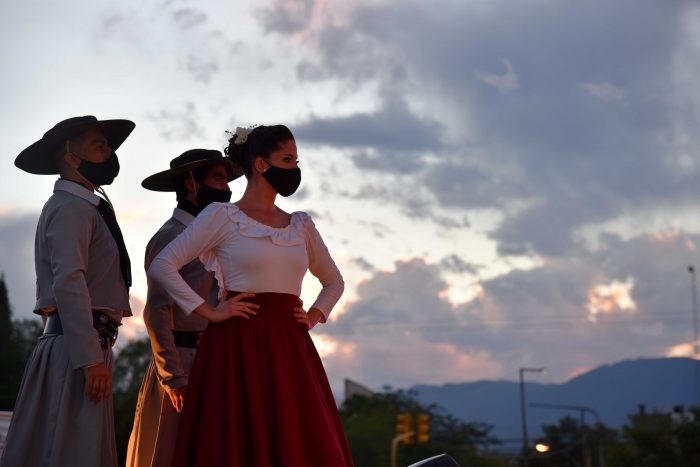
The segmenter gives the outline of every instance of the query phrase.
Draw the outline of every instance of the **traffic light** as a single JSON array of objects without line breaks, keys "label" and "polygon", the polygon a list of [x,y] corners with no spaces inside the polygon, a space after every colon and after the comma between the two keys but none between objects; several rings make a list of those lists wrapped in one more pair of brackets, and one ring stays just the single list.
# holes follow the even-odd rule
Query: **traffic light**
[{"label": "traffic light", "polygon": [[429,441],[430,423],[430,415],[423,413],[419,413],[417,416],[417,443],[426,443]]},{"label": "traffic light", "polygon": [[[413,416],[409,413],[399,413],[396,418],[396,433],[400,435],[401,434],[405,434],[414,432],[413,421]],[[402,440],[404,444],[412,444],[413,442],[414,436],[408,436]]]}]

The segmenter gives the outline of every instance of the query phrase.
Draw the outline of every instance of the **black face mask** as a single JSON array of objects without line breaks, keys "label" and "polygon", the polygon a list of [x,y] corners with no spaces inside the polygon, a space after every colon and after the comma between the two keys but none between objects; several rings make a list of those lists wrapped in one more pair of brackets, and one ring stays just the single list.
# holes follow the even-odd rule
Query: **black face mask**
[{"label": "black face mask", "polygon": [[198,184],[197,195],[197,201],[200,209],[203,209],[210,204],[214,202],[229,202],[231,198],[232,194],[230,190],[222,190],[210,187],[204,184]]},{"label": "black face mask", "polygon": [[81,159],[81,162],[77,170],[82,176],[95,186],[109,185],[114,181],[120,170],[120,165],[116,153],[113,153],[104,163],[96,163]]},{"label": "black face mask", "polygon": [[272,165],[265,161],[269,167],[262,175],[278,194],[284,197],[288,197],[296,191],[301,182],[301,172],[300,168],[280,168]]}]

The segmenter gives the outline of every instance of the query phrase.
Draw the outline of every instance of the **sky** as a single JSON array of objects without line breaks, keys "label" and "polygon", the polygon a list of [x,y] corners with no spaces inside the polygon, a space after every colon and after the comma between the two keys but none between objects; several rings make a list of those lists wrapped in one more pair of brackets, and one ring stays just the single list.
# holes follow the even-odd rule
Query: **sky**
[{"label": "sky", "polygon": [[[141,312],[146,291],[141,261],[147,241],[172,212],[174,195],[144,191],[139,184],[148,175],[166,169],[170,159],[193,147],[223,149],[227,130],[255,124],[286,124],[296,136],[302,171],[301,191],[277,203],[286,211],[309,211],[346,280],[346,291],[329,321],[311,331],[335,392],[339,394],[345,377],[375,389],[484,380],[517,380],[520,367],[547,367],[548,373],[528,375],[538,382],[560,383],[597,366],[637,357],[691,356],[693,336],[692,277],[687,266],[699,264],[700,134],[700,5],[692,1],[634,0],[435,0],[177,0],[112,2],[7,0],[0,3],[0,85],[3,181],[0,185],[0,272],[5,274],[15,318],[30,318],[34,299],[33,236],[41,206],[50,195],[55,177],[30,175],[13,166],[15,156],[61,119],[79,115],[131,119],[137,127],[118,152],[123,170],[107,191],[115,207],[135,269],[131,300],[135,315],[122,326],[122,339],[145,336]],[[306,276],[302,298],[310,304],[320,289],[317,279]],[[233,201],[242,195],[244,182],[232,181]]]}]

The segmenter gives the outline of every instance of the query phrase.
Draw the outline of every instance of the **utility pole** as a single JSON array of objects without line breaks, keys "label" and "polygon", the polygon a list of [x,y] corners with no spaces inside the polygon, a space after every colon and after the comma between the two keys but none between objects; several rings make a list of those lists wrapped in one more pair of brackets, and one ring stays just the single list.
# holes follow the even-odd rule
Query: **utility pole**
[{"label": "utility pole", "polygon": [[691,265],[687,267],[691,278],[692,302],[693,326],[693,345],[692,345],[694,373],[694,380],[698,405],[700,406],[700,371],[698,357],[698,318],[697,295],[697,284],[694,267]]},{"label": "utility pole", "polygon": [[529,458],[529,443],[527,427],[526,414],[525,394],[524,377],[524,372],[545,373],[547,368],[525,368],[521,367],[519,370],[520,396],[522,432],[523,440],[522,449],[522,453],[523,467],[528,467]]}]

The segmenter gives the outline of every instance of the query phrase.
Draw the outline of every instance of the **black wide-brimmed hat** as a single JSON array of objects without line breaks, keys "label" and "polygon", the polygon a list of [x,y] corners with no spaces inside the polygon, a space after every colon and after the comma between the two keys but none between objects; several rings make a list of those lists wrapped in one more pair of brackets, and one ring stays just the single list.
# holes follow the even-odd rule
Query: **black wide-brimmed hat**
[{"label": "black wide-brimmed hat", "polygon": [[82,116],[69,118],[58,123],[44,134],[42,138],[22,151],[15,160],[15,165],[26,172],[34,174],[59,174],[59,167],[54,154],[65,141],[86,131],[94,129],[100,130],[104,135],[111,149],[115,151],[125,140],[133,130],[136,125],[131,121],[122,119],[100,120],[93,116]]},{"label": "black wide-brimmed hat", "polygon": [[168,192],[174,192],[176,189],[174,182],[176,176],[194,169],[218,165],[221,164],[225,166],[228,175],[227,183],[243,175],[241,170],[235,170],[229,158],[223,156],[221,152],[216,150],[198,149],[192,149],[183,153],[179,156],[170,161],[170,170],[162,171],[152,175],[143,180],[141,184],[143,188],[153,191]]}]

